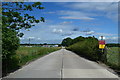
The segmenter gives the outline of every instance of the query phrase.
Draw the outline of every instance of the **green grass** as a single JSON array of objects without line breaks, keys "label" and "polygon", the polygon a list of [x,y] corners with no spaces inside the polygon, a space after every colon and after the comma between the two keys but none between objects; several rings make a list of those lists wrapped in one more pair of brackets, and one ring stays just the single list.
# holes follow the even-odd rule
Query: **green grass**
[{"label": "green grass", "polygon": [[49,53],[60,49],[61,48],[55,47],[49,47],[51,48],[43,47],[20,47],[16,52],[15,58],[16,57],[19,61],[19,66],[25,65],[26,63],[38,58]]},{"label": "green grass", "polygon": [[118,47],[108,47],[107,52],[107,62],[111,67],[115,68],[119,67],[119,50],[120,48]]}]

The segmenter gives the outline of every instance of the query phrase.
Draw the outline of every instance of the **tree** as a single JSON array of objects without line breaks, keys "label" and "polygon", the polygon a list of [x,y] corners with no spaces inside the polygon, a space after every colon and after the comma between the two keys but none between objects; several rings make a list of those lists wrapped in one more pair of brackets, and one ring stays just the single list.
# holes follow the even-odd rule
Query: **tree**
[{"label": "tree", "polygon": [[2,65],[3,63],[2,67],[3,75],[4,75],[11,70],[12,70],[18,67],[18,59],[14,57],[15,53],[15,49],[16,51],[19,46],[19,39],[20,38],[16,37],[17,32],[14,30],[9,29],[7,28],[3,28],[2,35]]},{"label": "tree", "polygon": [[[2,72],[6,74],[7,73],[11,70],[17,68],[18,66],[18,60],[15,56],[15,51],[18,49],[19,45],[19,37],[21,37],[25,34],[19,32],[20,29],[28,29],[32,27],[33,26],[35,26],[34,23],[44,22],[44,18],[42,17],[39,18],[41,19],[37,19],[33,16],[30,16],[30,15],[23,12],[28,11],[32,11],[36,8],[37,9],[44,9],[44,8],[40,2],[31,3],[27,4],[29,3],[17,2],[3,2],[2,5],[2,58],[3,70]],[[13,63],[15,64],[12,64]]]},{"label": "tree", "polygon": [[45,8],[40,6],[43,5],[39,2],[27,4],[28,3],[18,2],[20,3],[16,2],[4,2],[2,5],[2,16],[3,14],[2,18],[3,22],[1,23],[5,26],[4,27],[10,28],[8,29],[13,29],[19,32],[19,30],[23,28],[26,29],[30,28],[35,25],[32,23],[39,23],[40,21],[44,22],[44,18],[42,17],[40,17],[40,20],[36,19],[34,16],[30,16],[30,15],[25,13],[25,14],[22,15],[23,12],[26,11],[34,11],[32,10],[36,8],[39,9],[43,9]]},{"label": "tree", "polygon": [[77,36],[74,40],[73,38],[72,44],[77,43],[77,42],[85,40],[85,38],[81,36],[78,37]]},{"label": "tree", "polygon": [[70,37],[64,39],[61,44],[63,46],[67,46],[67,47],[78,42],[86,40],[85,39],[85,38],[81,36],[78,36],[80,37],[76,37],[75,39],[68,38]]},{"label": "tree", "polygon": [[69,38],[65,38],[62,42],[61,45],[64,46],[68,46],[72,44],[72,39],[68,37]]}]

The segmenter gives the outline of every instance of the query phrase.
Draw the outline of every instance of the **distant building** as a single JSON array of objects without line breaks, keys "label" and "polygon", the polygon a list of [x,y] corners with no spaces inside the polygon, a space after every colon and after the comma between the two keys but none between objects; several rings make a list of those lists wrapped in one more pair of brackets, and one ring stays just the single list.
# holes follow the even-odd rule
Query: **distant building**
[{"label": "distant building", "polygon": [[42,45],[42,47],[58,47],[58,45]]}]

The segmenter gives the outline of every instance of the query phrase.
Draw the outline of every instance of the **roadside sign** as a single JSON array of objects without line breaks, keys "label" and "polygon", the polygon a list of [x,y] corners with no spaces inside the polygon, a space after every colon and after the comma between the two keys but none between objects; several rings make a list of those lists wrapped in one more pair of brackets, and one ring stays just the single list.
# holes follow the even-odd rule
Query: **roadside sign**
[{"label": "roadside sign", "polygon": [[99,47],[100,49],[104,49],[105,47],[105,45],[99,44]]},{"label": "roadside sign", "polygon": [[104,49],[105,47],[105,37],[101,36],[98,38],[100,39],[99,42],[99,47],[100,49]]},{"label": "roadside sign", "polygon": [[105,44],[105,40],[100,40],[99,43],[100,44],[104,45]]}]

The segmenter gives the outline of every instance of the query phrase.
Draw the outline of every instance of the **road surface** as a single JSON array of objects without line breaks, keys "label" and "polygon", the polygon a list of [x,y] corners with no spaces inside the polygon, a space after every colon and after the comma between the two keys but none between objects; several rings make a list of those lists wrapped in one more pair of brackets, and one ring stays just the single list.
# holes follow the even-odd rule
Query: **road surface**
[{"label": "road surface", "polygon": [[[79,56],[72,52],[65,49],[63,49],[53,52],[50,54],[38,59],[37,60],[32,62],[29,64],[18,70],[13,73],[12,73],[5,78],[51,78],[64,79],[62,80],[69,78],[76,78],[82,80],[80,79],[89,80],[94,80],[92,79],[101,80],[118,80],[116,75],[110,72],[106,69],[98,64],[92,61],[90,61]],[[112,79],[107,79],[107,78],[111,78]]]}]

